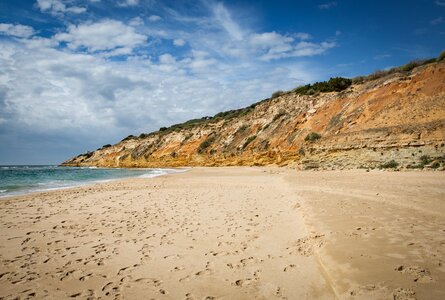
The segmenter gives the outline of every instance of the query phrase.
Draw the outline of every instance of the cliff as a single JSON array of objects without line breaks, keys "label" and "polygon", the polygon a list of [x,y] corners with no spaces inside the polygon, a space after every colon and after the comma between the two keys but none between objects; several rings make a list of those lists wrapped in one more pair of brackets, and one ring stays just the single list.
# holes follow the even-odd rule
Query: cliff
[{"label": "cliff", "polygon": [[137,137],[131,136],[114,145],[107,145],[95,151],[82,154],[62,163],[66,166],[133,167],[225,166],[234,165],[290,165],[301,169],[318,168],[326,169],[392,167],[422,168],[427,167],[444,169],[445,154],[445,61],[421,65],[409,71],[388,72],[358,80],[340,92],[316,92],[302,93],[300,89],[279,94],[245,108],[190,121]]}]

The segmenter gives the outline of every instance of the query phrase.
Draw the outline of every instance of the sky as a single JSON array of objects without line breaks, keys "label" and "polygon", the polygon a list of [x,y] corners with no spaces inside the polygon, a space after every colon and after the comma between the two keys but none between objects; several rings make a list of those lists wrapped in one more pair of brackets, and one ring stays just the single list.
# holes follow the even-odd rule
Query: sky
[{"label": "sky", "polygon": [[288,90],[303,84],[326,80],[335,76],[352,77],[404,64],[411,60],[435,57],[445,49],[445,0],[362,1],[350,0],[292,1],[140,0],[0,0],[0,165],[15,164],[57,164],[73,156],[119,141],[130,134],[137,135],[194,118],[213,115],[221,111],[243,107],[269,97],[276,90]]}]

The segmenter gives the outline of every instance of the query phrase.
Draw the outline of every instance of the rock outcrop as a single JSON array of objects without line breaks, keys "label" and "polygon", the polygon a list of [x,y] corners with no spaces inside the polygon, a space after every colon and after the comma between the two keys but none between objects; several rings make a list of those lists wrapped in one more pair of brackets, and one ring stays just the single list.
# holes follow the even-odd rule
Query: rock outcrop
[{"label": "rock outcrop", "polygon": [[[215,116],[191,121],[137,137],[131,136],[114,145],[107,145],[93,152],[82,154],[63,163],[67,166],[132,167],[224,166],[235,165],[289,165],[303,169],[316,168],[329,169],[350,168],[399,167],[418,168],[429,167],[443,169],[445,157],[445,65],[443,61],[420,66],[409,72],[397,72],[359,84],[353,84],[341,92],[320,93],[315,95],[302,95],[295,92],[287,92],[273,98],[264,100],[244,109],[221,113]],[[320,134],[308,137],[311,132]]]}]

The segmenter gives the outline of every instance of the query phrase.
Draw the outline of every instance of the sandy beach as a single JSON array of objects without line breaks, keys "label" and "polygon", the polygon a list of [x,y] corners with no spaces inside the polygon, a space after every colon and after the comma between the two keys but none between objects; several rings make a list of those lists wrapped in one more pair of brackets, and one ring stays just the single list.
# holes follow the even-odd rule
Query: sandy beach
[{"label": "sandy beach", "polygon": [[355,171],[298,172],[290,169],[234,167],[230,168],[196,168],[184,173],[152,178],[140,178],[117,181],[89,186],[0,199],[0,299],[62,298],[96,299],[445,299],[445,174],[441,172],[388,172],[359,170]]}]

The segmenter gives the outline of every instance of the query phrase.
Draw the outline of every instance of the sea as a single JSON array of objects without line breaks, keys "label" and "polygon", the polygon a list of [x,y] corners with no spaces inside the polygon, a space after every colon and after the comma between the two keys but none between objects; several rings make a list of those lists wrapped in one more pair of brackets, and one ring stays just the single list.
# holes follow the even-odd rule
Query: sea
[{"label": "sea", "polygon": [[184,172],[186,169],[163,169],[159,168],[145,169],[109,168],[83,167],[68,167],[52,165],[18,165],[14,166],[0,166],[0,198],[8,196],[25,194],[33,192],[67,188],[120,179],[134,177],[149,178],[172,173]]}]

